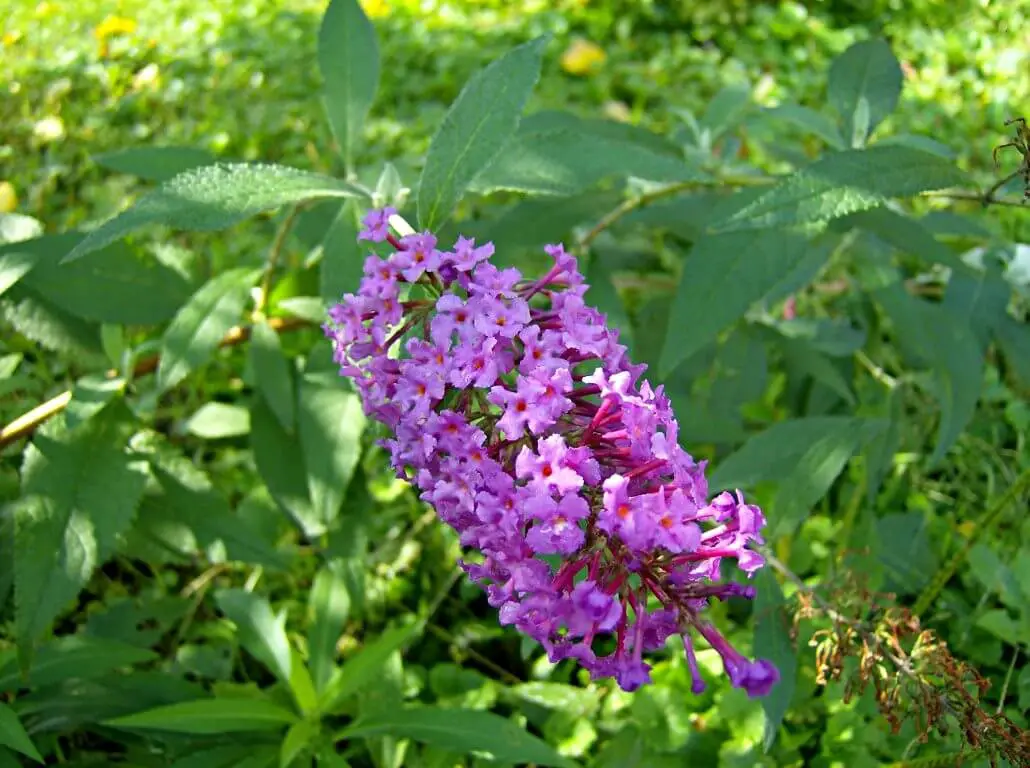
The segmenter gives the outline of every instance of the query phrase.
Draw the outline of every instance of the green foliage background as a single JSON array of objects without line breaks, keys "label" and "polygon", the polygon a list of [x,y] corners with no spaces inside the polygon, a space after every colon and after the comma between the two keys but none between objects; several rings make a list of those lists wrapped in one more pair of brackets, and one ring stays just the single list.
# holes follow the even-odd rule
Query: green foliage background
[{"label": "green foliage background", "polygon": [[[941,573],[945,587],[921,617],[994,684],[984,703],[1025,727],[1030,700],[1030,529],[1026,520],[1030,265],[1027,209],[918,195],[923,189],[993,184],[992,148],[1007,140],[1003,120],[1030,110],[1029,40],[1016,3],[818,2],[806,5],[739,2],[456,2],[423,8],[416,2],[369,3],[381,57],[378,92],[351,155],[336,152],[322,106],[317,43],[324,2],[16,3],[5,24],[0,72],[0,176],[18,196],[17,213],[40,221],[6,217],[0,247],[0,424],[73,387],[65,413],[0,455],[0,767],[38,755],[60,765],[488,765],[477,749],[508,763],[624,765],[928,765],[961,749],[959,732],[918,744],[911,723],[892,735],[867,694],[845,703],[841,683],[817,687],[811,650],[761,620],[775,611],[781,585],[767,573],[756,608],[730,603],[713,611],[737,643],[772,648],[797,678],[762,705],[721,683],[696,697],[676,652],[656,664],[655,685],[632,696],[586,682],[497,626],[495,614],[453,569],[459,547],[404,485],[393,481],[312,320],[359,274],[353,204],[330,200],[260,216],[217,233],[151,226],[68,265],[57,263],[94,227],[181,169],[211,160],[275,162],[321,174],[322,195],[350,194],[352,183],[395,196],[400,185],[415,190],[432,137],[469,76],[514,47],[548,32],[541,76],[517,136],[530,148],[547,139],[569,172],[548,176],[513,151],[480,177],[443,232],[495,237],[502,258],[529,268],[543,242],[590,240],[591,297],[632,340],[632,350],[671,391],[689,450],[714,460],[713,484],[745,486],[770,512],[772,548],[794,573],[827,590],[844,569],[862,572],[910,606]],[[835,76],[830,64],[855,42],[884,34],[905,75],[896,110],[887,85],[872,92],[873,147],[853,150],[846,66]],[[608,59],[587,77],[563,72],[559,56],[576,37],[598,43]],[[617,114],[657,135],[621,131],[544,114],[556,108],[590,119]],[[315,181],[282,172],[261,182],[282,203]],[[655,197],[594,238],[589,229],[625,198]],[[217,348],[224,335],[253,313],[250,342]],[[585,130],[602,152],[600,164],[572,152]],[[722,255],[760,253],[766,274],[745,259],[732,272]],[[153,377],[126,374],[155,352],[162,355]],[[759,224],[807,224],[814,232],[752,230]],[[794,295],[799,321],[786,321],[782,302]],[[998,193],[1017,201],[1023,190],[1016,178]],[[956,573],[941,569],[968,543]],[[277,255],[271,281],[262,276],[270,251]],[[728,205],[722,187],[745,190]]]}]

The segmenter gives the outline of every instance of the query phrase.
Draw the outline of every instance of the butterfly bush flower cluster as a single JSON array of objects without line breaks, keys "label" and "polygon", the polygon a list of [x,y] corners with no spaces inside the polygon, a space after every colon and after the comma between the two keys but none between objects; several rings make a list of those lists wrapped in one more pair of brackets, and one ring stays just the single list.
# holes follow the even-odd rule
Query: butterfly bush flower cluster
[{"label": "butterfly bush flower cluster", "polygon": [[703,615],[711,599],[754,596],[754,587],[721,581],[721,563],[729,557],[750,577],[764,562],[749,545],[762,543],[763,514],[738,493],[709,496],[704,467],[681,448],[669,397],[640,377],[646,366],[633,364],[603,315],[583,301],[587,287],[574,259],[559,244],[546,247],[554,266],[536,281],[490,263],[495,246],[460,237],[451,250],[442,250],[428,231],[397,238],[387,231],[393,208],[369,212],[359,238],[390,245],[389,256],[368,256],[359,290],[331,308],[325,327],[342,374],[354,380],[368,415],[387,426],[392,437],[384,441],[397,475],[411,481],[473,556],[460,563],[470,578],[484,588],[501,621],[541,643],[552,662],[573,658],[596,679],[612,677],[629,692],[651,681],[646,654],[663,648],[671,635],[681,638],[696,693],[705,689],[695,654],[695,636],[719,652],[731,683],[756,697],[766,694],[779,678],[769,661],[752,661],[737,651]]}]

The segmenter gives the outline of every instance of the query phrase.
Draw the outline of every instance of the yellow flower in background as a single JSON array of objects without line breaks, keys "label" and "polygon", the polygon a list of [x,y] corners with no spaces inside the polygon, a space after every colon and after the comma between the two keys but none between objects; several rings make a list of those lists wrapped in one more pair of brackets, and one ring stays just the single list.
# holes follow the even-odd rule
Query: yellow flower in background
[{"label": "yellow flower in background", "polygon": [[35,12],[36,16],[40,18],[45,18],[53,12],[54,8],[52,4],[48,2],[41,2],[36,5]]},{"label": "yellow flower in background", "polygon": [[10,47],[17,43],[22,37],[22,33],[17,30],[12,30],[14,31],[5,32],[1,40],[4,47]]},{"label": "yellow flower in background", "polygon": [[389,4],[389,0],[360,0],[360,4],[366,15],[371,19],[384,17],[388,14]]},{"label": "yellow flower in background", "polygon": [[14,185],[7,181],[0,181],[0,213],[9,213],[14,211],[18,204],[17,194]]},{"label": "yellow flower in background", "polygon": [[102,42],[108,38],[116,35],[125,34],[130,34],[136,31],[137,25],[135,21],[128,18],[116,16],[108,16],[95,28],[94,34],[97,39]]},{"label": "yellow flower in background", "polygon": [[598,45],[583,39],[575,39],[561,56],[561,67],[567,73],[575,75],[586,75],[595,71],[606,61],[606,54]]}]

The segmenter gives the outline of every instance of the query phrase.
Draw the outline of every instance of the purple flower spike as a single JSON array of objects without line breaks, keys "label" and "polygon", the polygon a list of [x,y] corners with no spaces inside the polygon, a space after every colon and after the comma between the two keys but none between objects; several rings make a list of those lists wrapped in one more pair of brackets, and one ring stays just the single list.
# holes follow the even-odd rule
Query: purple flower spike
[{"label": "purple flower spike", "polygon": [[331,308],[325,327],[342,375],[354,379],[367,414],[385,424],[394,435],[384,442],[397,476],[408,480],[456,533],[469,556],[460,565],[499,611],[499,620],[541,643],[552,662],[575,660],[595,679],[612,678],[627,692],[649,683],[651,666],[643,655],[661,650],[670,636],[681,636],[695,694],[705,690],[691,635],[699,635],[720,654],[730,683],[753,696],[767,695],[780,676],[771,662],[744,658],[701,614],[712,600],[755,596],[753,587],[721,580],[721,561],[732,558],[748,576],[765,564],[753,545],[763,543],[764,515],[738,492],[709,496],[704,463],[695,461],[679,444],[677,423],[665,392],[640,379],[646,366],[634,365],[603,315],[582,300],[588,289],[574,257],[557,244],[545,248],[555,265],[535,281],[489,263],[495,246],[461,237],[450,251],[443,251],[429,231],[394,239],[387,230],[392,208],[366,214],[359,239],[390,243],[396,249],[388,258],[368,257],[360,290]]}]

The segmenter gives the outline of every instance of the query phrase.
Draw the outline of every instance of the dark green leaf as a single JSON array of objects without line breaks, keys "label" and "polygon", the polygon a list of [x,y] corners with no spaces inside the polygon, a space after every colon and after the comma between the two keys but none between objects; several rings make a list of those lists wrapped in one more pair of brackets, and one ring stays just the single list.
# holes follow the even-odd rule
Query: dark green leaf
[{"label": "dark green leaf", "polygon": [[320,267],[320,294],[322,299],[329,303],[337,303],[345,293],[357,291],[363,274],[364,260],[358,238],[357,212],[351,203],[343,205],[327,232],[322,242],[322,259]]},{"label": "dark green leaf", "polygon": [[752,304],[763,297],[779,280],[783,274],[793,268],[806,254],[806,241],[799,236],[790,232],[772,230],[728,233],[702,237],[693,247],[685,262],[675,300],[670,311],[659,373],[664,377],[691,354],[716,338],[718,334],[740,319]]},{"label": "dark green leaf", "polygon": [[785,104],[772,108],[765,109],[765,114],[789,123],[793,126],[821,138],[828,145],[834,149],[844,149],[844,141],[835,122],[828,117],[807,107],[794,104]]},{"label": "dark green leaf", "polygon": [[668,181],[673,182],[706,179],[709,175],[690,166],[683,160],[657,152],[643,145],[606,138],[592,137],[587,142],[581,132],[569,130],[541,133],[519,132],[501,155],[471,184],[474,190],[483,194],[500,190],[507,190],[538,194],[567,196],[580,193],[605,178],[631,176],[652,181]]},{"label": "dark green leaf", "polygon": [[936,155],[947,160],[954,160],[957,154],[952,148],[926,136],[909,134],[896,134],[880,139],[876,142],[878,146],[898,145],[906,146]]},{"label": "dark green leaf", "polygon": [[681,148],[673,141],[638,125],[611,120],[582,117],[571,112],[562,110],[543,110],[524,116],[517,131],[524,135],[568,131],[577,132],[591,139],[601,139],[626,144],[634,144],[646,148],[655,153],[667,155],[674,158],[682,158],[683,154]]},{"label": "dark green leaf", "polygon": [[102,677],[115,670],[153,661],[158,657],[152,651],[109,639],[78,635],[73,635],[55,639],[40,647],[34,656],[26,676],[22,675],[13,651],[0,656],[0,692],[10,693],[24,687],[43,689],[71,679],[88,679]]},{"label": "dark green leaf", "polygon": [[260,273],[251,268],[236,268],[221,273],[205,284],[176,315],[162,337],[161,359],[157,373],[158,390],[165,391],[176,385],[192,370],[205,363],[213,353],[226,332],[240,320],[249,289]]},{"label": "dark green leaf", "polygon": [[761,702],[765,714],[764,747],[767,754],[774,743],[777,733],[791,702],[795,688],[797,669],[797,653],[791,640],[792,621],[781,589],[772,571],[767,567],[762,569],[755,575],[754,582],[756,593],[754,604],[755,628],[753,651],[756,658],[770,660],[780,672],[780,679],[767,696],[762,697]]},{"label": "dark green leaf", "polygon": [[178,733],[201,734],[215,734],[270,730],[278,730],[298,720],[294,714],[265,699],[245,698],[213,698],[167,705],[106,721],[105,725],[117,728],[133,730],[159,730]]},{"label": "dark green leaf", "polygon": [[38,262],[32,254],[15,251],[5,251],[0,254],[0,296],[25,276]]},{"label": "dark green leaf", "polygon": [[936,263],[965,272],[969,271],[951,249],[936,239],[933,234],[918,221],[886,207],[877,207],[850,215],[840,222],[844,226],[852,225],[868,231],[899,250],[932,263]]},{"label": "dark green leaf", "polygon": [[449,110],[431,143],[420,179],[417,194],[418,222],[422,228],[434,230],[448,217],[472,180],[495,160],[507,141],[517,129],[522,112],[539,76],[545,38],[538,38],[515,49],[495,60],[469,80]]},{"label": "dark green leaf", "polygon": [[161,518],[170,522],[175,521],[186,526],[195,534],[198,544],[205,547],[219,541],[224,545],[227,557],[231,560],[256,564],[275,569],[282,569],[288,566],[288,560],[251,520],[231,510],[226,500],[214,488],[190,488],[163,469],[154,468],[164,492],[159,508],[150,507]]},{"label": "dark green leaf", "polygon": [[307,474],[307,483],[315,517],[327,526],[337,517],[348,485],[361,453],[361,437],[365,424],[365,416],[358,396],[344,388],[343,382],[336,375],[330,379],[307,373],[301,380],[298,391],[298,432]]},{"label": "dark green leaf", "polygon": [[723,231],[797,225],[821,225],[833,219],[882,205],[888,198],[914,195],[921,192],[966,184],[967,176],[954,165],[928,153],[902,146],[876,146],[863,150],[849,150],[829,154],[765,190],[754,200],[710,226],[715,231]]},{"label": "dark green leaf", "polygon": [[309,623],[308,640],[309,663],[316,688],[320,694],[325,688],[335,665],[336,649],[350,611],[351,602],[346,580],[331,567],[327,566],[318,571],[311,587],[308,604]]},{"label": "dark green leaf", "polygon": [[790,534],[801,524],[813,505],[825,496],[836,479],[853,455],[888,425],[884,420],[853,419],[837,423],[836,428],[816,437],[806,446],[794,465],[779,485],[772,507],[773,511],[770,517],[770,538]]},{"label": "dark green leaf", "polygon": [[778,320],[770,323],[782,336],[795,340],[803,341],[814,349],[833,357],[849,357],[866,342],[866,334],[864,330],[855,327],[847,320],[818,319],[798,317],[788,320]]},{"label": "dark green leaf", "polygon": [[294,379],[291,364],[284,355],[278,334],[265,321],[258,321],[252,327],[250,343],[250,361],[254,371],[255,383],[259,393],[287,431],[293,431],[295,420],[294,414],[295,408]]},{"label": "dark green leaf", "polygon": [[417,621],[389,629],[367,644],[341,667],[336,669],[320,695],[320,711],[325,715],[335,714],[352,697],[362,691],[381,675],[384,666],[392,655],[403,647],[422,627]]},{"label": "dark green leaf", "polygon": [[280,750],[280,767],[288,768],[307,750],[313,749],[318,744],[321,728],[319,723],[308,720],[302,720],[291,726],[282,742]]},{"label": "dark green leaf", "polygon": [[149,225],[162,224],[178,229],[194,231],[220,230],[258,213],[310,199],[340,197],[363,197],[366,192],[351,184],[332,177],[279,165],[235,163],[204,166],[177,175],[137,201],[133,206],[93,230],[65,257],[65,261],[72,261],[101,248]]},{"label": "dark green leaf", "polygon": [[994,338],[1003,353],[1006,366],[1015,376],[1025,389],[1030,390],[1030,325],[1025,322],[1020,322],[1006,314],[999,322],[994,330]]},{"label": "dark green leaf", "polygon": [[874,295],[894,323],[895,330],[900,340],[927,362],[934,375],[935,396],[941,407],[941,415],[936,446],[930,460],[932,465],[940,461],[957,439],[972,418],[980,395],[984,366],[984,360],[975,334],[965,320],[954,315],[944,307],[913,297],[898,283],[893,283],[876,291]]},{"label": "dark green leaf", "polygon": [[318,41],[318,61],[323,80],[323,100],[333,133],[348,171],[352,169],[354,153],[361,139],[364,122],[375,96],[378,85],[380,67],[378,46],[374,29],[357,0],[331,0],[322,18]]},{"label": "dark green leaf", "polygon": [[855,43],[836,59],[831,66],[829,74],[828,91],[829,100],[843,119],[847,131],[851,136],[851,147],[861,147],[878,124],[892,112],[896,106],[902,89],[903,75],[901,68],[888,43],[879,38]]},{"label": "dark green leaf", "polygon": [[237,634],[240,644],[283,682],[289,684],[292,664],[290,646],[285,630],[286,612],[274,615],[267,598],[236,588],[219,590],[214,596],[219,609],[237,626]]},{"label": "dark green leaf", "polygon": [[699,125],[709,132],[709,140],[714,143],[725,133],[735,127],[749,110],[751,93],[749,88],[737,85],[730,85],[720,89],[707,105],[699,120]]},{"label": "dark green leaf", "polygon": [[214,163],[217,159],[211,152],[198,148],[182,146],[145,146],[132,147],[94,155],[92,159],[100,166],[121,173],[133,175],[146,180],[162,182],[189,170]]},{"label": "dark green leaf", "polygon": [[929,583],[931,576],[937,571],[938,563],[930,544],[926,520],[921,512],[887,514],[876,521],[876,530],[880,544],[877,553],[886,570],[887,581],[883,587],[893,593],[904,595],[914,595]]},{"label": "dark green leaf", "polygon": [[951,273],[941,305],[957,319],[961,319],[973,329],[980,343],[982,353],[986,352],[995,329],[1005,319],[1011,291],[995,264],[991,263],[984,269],[973,272]]},{"label": "dark green leaf", "polygon": [[45,762],[33,743],[17,715],[8,705],[0,701],[0,745],[6,746],[39,763]]},{"label": "dark green leaf", "polygon": [[69,601],[73,599],[98,566],[113,553],[118,537],[129,527],[143,492],[146,476],[141,463],[132,460],[121,448],[124,438],[121,414],[110,414],[105,418],[99,417],[56,440],[40,433],[26,453],[22,474],[22,498],[15,503],[15,634],[24,655]]},{"label": "dark green leaf", "polygon": [[335,736],[338,739],[366,738],[375,734],[388,734],[401,738],[407,738],[462,753],[481,752],[489,755],[491,759],[510,763],[566,767],[576,764],[554,751],[552,747],[527,732],[512,721],[485,711],[422,707],[388,711],[364,718]]},{"label": "dark green leaf", "polygon": [[790,339],[781,337],[779,343],[785,357],[786,364],[803,375],[809,376],[835,393],[851,406],[855,405],[856,399],[849,382],[837,364],[807,341]]},{"label": "dark green leaf", "polygon": [[194,751],[172,763],[170,768],[272,768],[278,764],[279,750],[274,746],[259,747],[251,743],[239,745],[229,745]]},{"label": "dark green leaf", "polygon": [[308,539],[322,535],[327,529],[325,522],[315,514],[310,499],[300,440],[296,435],[291,435],[285,431],[268,406],[261,400],[254,403],[251,409],[251,444],[258,470],[272,497],[279,506],[294,522]]},{"label": "dark green leaf", "polygon": [[893,464],[895,455],[901,443],[902,427],[905,415],[904,406],[904,389],[898,385],[889,391],[884,415],[888,422],[887,428],[870,442],[865,450],[866,462],[866,480],[869,504],[872,504],[882,484]]},{"label": "dark green leaf", "polygon": [[562,198],[526,199],[505,210],[500,217],[488,225],[484,233],[485,239],[495,242],[498,247],[497,258],[504,258],[504,254],[516,249],[542,248],[546,244],[558,242],[569,235],[575,226],[597,220],[621,202],[622,197],[618,193],[590,191],[582,194]]}]

